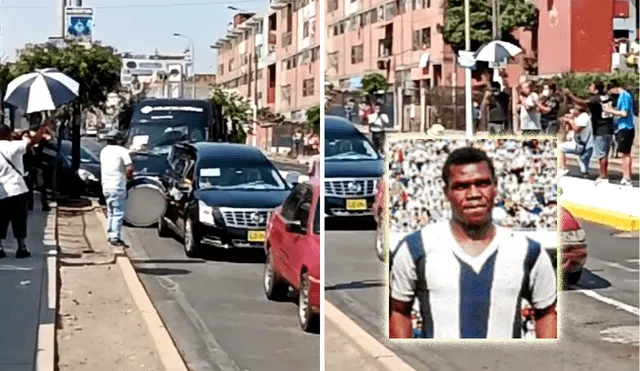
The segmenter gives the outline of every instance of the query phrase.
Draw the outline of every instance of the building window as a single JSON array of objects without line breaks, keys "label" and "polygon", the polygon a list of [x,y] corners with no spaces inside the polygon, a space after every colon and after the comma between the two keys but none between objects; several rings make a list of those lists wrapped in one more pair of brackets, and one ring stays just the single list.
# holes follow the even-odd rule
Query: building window
[{"label": "building window", "polygon": [[310,23],[311,22],[308,21],[304,22],[302,28],[303,26],[303,38],[305,38],[309,36],[310,32]]},{"label": "building window", "polygon": [[419,30],[413,32],[413,40],[412,44],[413,50],[425,50],[431,48],[431,29],[432,28],[429,27]]},{"label": "building window", "polygon": [[233,58],[229,60],[228,65],[228,71],[233,71],[235,68],[235,59]]},{"label": "building window", "polygon": [[218,67],[218,73],[220,76],[224,75],[224,64],[220,64]]},{"label": "building window", "polygon": [[311,79],[307,79],[303,80],[302,85],[302,96],[304,97],[313,96],[314,94],[314,80],[312,77]]},{"label": "building window", "polygon": [[351,64],[355,64],[362,63],[364,58],[363,57],[363,45],[361,44],[362,45],[353,46],[351,49]]},{"label": "building window", "polygon": [[327,12],[329,13],[337,10],[338,8],[338,0],[328,0],[327,3]]}]

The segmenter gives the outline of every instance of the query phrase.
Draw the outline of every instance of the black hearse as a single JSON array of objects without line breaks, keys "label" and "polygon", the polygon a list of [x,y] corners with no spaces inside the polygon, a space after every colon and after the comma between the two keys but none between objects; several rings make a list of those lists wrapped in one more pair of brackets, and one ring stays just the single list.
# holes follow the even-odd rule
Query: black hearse
[{"label": "black hearse", "polygon": [[168,158],[171,169],[163,178],[163,186],[167,191],[169,202],[166,212],[157,224],[159,236],[167,236],[171,230],[183,238],[186,256],[196,257],[204,246],[227,249],[236,248],[263,248],[266,224],[269,212],[282,204],[291,191],[291,187],[272,163],[259,149],[242,144],[197,142],[199,143],[178,143],[173,146]]},{"label": "black hearse", "polygon": [[324,171],[325,177],[324,182],[325,214],[329,217],[334,217],[373,216],[371,210],[374,202],[377,182],[382,179],[384,172],[384,160],[375,150],[368,138],[349,121],[337,116],[325,116],[324,123],[325,145],[324,150],[325,166]]}]

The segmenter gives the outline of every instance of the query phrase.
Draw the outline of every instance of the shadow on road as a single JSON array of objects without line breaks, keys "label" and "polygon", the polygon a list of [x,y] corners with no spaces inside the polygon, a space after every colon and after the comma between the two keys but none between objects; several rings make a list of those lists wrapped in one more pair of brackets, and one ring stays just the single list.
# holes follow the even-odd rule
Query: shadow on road
[{"label": "shadow on road", "polygon": [[134,259],[129,260],[134,264],[192,264],[194,263],[199,264],[203,264],[207,261],[196,259],[186,259],[182,260],[180,259],[152,259],[144,260]]},{"label": "shadow on road", "polygon": [[325,230],[338,231],[355,231],[376,230],[378,226],[373,218],[348,218],[325,218]]},{"label": "shadow on road", "polygon": [[264,264],[265,260],[265,255],[263,249],[241,249],[227,250],[212,248],[208,250],[205,246],[201,255],[203,259],[210,261],[223,262],[247,264]]},{"label": "shadow on road", "polygon": [[592,290],[605,289],[611,287],[611,283],[607,280],[596,274],[592,271],[584,268],[580,279],[576,285],[571,285],[564,290],[570,291],[575,290]]},{"label": "shadow on road", "polygon": [[164,268],[160,267],[154,268],[147,268],[135,267],[135,271],[140,274],[157,276],[180,275],[186,275],[192,272],[187,270],[182,269],[170,268]]},{"label": "shadow on road", "polygon": [[363,289],[377,287],[382,287],[385,283],[380,280],[365,280],[361,281],[354,281],[347,283],[341,283],[330,286],[325,287],[325,291],[348,290],[359,289]]}]

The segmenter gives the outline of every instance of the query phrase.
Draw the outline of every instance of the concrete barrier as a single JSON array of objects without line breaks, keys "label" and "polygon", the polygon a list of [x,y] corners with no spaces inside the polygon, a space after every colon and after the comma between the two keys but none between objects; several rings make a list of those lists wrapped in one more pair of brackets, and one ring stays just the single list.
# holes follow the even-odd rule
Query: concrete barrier
[{"label": "concrete barrier", "polygon": [[558,203],[578,218],[610,227],[621,231],[640,231],[640,188],[607,183],[597,184],[590,180],[568,177],[561,177],[558,183]]}]

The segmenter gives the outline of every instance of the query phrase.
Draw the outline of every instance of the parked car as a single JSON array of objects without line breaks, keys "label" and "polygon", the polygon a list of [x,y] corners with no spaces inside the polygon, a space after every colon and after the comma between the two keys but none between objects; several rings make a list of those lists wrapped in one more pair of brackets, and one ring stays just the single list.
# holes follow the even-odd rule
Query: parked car
[{"label": "parked car", "polygon": [[299,322],[302,329],[308,332],[315,332],[319,331],[320,293],[320,183],[318,178],[313,178],[308,182],[297,184],[282,206],[275,209],[271,214],[267,223],[267,234],[264,246],[266,255],[266,261],[264,273],[264,288],[267,298],[271,300],[282,300],[286,298],[290,287],[298,292]]},{"label": "parked car", "polygon": [[266,224],[269,212],[282,204],[291,191],[291,187],[272,163],[259,149],[242,144],[199,142],[197,143],[179,143],[174,145],[167,159],[172,170],[161,176],[163,188],[167,190],[168,203],[165,214],[160,217],[157,226],[159,236],[168,236],[172,230],[184,239],[184,249],[187,256],[198,257],[205,246],[213,249],[254,248],[263,249],[266,232]]},{"label": "parked car", "polygon": [[374,202],[377,185],[384,173],[384,161],[374,148],[370,141],[349,121],[343,118],[335,116],[326,116],[324,122],[325,145],[324,150],[325,164],[324,197],[326,217],[374,217],[371,210]]},{"label": "parked car", "polygon": [[[57,179],[57,190],[60,194],[67,195],[77,194],[101,198],[102,200],[102,189],[100,179],[101,175],[100,170],[100,160],[94,153],[84,146],[80,147],[80,165],[77,171],[72,170],[72,142],[67,140],[61,140],[61,153]],[[57,141],[50,141],[43,144],[42,155],[42,166],[45,173],[52,174],[54,170],[57,156]]]}]

